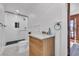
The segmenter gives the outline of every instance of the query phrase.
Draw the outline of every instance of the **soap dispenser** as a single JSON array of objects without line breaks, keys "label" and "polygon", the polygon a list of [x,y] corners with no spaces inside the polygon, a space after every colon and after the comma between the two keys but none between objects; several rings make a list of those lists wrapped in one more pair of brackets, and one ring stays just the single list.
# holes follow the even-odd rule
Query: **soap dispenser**
[{"label": "soap dispenser", "polygon": [[53,34],[51,33],[51,29],[49,27],[48,34],[49,35]]}]

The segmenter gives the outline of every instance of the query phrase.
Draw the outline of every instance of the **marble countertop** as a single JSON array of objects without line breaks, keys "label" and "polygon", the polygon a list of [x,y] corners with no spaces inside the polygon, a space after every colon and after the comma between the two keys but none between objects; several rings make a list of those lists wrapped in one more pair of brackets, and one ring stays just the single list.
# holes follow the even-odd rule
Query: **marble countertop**
[{"label": "marble countertop", "polygon": [[43,40],[41,39],[51,38],[49,37],[54,37],[54,35],[50,35],[42,34],[32,34],[28,35],[30,36]]}]

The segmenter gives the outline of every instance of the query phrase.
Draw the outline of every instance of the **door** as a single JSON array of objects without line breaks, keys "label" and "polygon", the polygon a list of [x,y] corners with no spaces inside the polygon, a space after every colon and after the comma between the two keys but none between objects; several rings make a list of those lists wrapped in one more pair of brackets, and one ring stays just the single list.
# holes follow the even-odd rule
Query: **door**
[{"label": "door", "polygon": [[76,42],[77,35],[76,32],[77,34],[76,27],[77,29],[76,18],[74,16],[70,16],[69,25],[69,36],[70,42]]},{"label": "door", "polygon": [[79,14],[75,14],[77,15],[71,15],[70,17],[70,21],[74,20],[72,21],[74,22],[73,25],[74,23],[73,30],[73,36],[74,34],[73,38],[78,44],[79,42]]}]

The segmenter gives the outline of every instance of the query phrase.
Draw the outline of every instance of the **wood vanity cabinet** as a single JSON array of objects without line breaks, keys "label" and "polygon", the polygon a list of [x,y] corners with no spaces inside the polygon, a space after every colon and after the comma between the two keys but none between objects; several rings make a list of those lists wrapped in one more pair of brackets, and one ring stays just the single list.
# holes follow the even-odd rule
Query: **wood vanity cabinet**
[{"label": "wood vanity cabinet", "polygon": [[54,37],[52,37],[44,39],[39,39],[32,36],[29,36],[29,55],[32,56],[54,56],[55,54],[55,42]]}]

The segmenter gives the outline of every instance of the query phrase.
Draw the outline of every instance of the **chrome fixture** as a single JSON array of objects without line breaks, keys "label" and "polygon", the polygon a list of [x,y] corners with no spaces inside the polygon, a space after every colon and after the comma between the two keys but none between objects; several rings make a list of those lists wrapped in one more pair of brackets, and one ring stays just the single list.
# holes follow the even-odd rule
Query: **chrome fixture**
[{"label": "chrome fixture", "polygon": [[61,24],[60,23],[62,22],[57,22],[54,26],[55,31],[56,30],[60,30],[61,28]]}]

